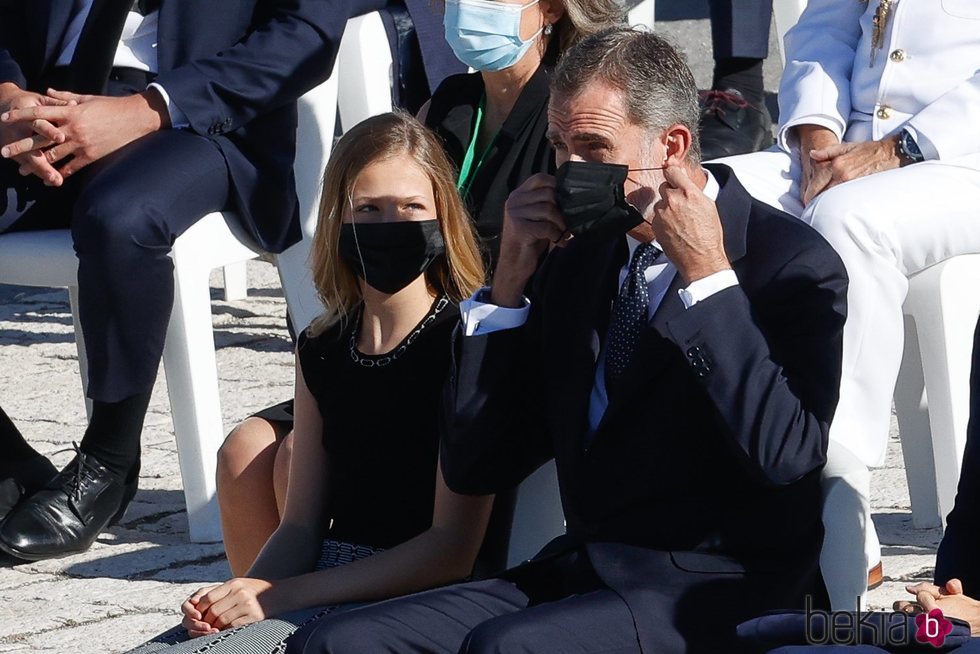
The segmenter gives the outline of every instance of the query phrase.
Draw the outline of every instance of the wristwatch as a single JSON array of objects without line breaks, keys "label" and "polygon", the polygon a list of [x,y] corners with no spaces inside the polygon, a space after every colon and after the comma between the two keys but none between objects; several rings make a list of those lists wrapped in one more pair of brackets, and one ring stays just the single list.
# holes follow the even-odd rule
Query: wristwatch
[{"label": "wristwatch", "polygon": [[898,146],[899,154],[911,163],[917,163],[925,160],[925,158],[908,129],[902,129],[898,136]]}]

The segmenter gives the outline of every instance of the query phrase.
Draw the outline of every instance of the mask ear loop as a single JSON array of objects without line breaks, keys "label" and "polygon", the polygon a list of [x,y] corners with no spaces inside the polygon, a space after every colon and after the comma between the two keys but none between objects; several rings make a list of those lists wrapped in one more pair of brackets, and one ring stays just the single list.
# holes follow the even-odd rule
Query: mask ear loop
[{"label": "mask ear loop", "polygon": [[370,282],[367,278],[367,269],[359,243],[359,240],[357,235],[356,222],[354,219],[354,211],[352,197],[352,193],[349,191],[348,196],[349,205],[351,210],[351,219],[352,230],[354,237],[355,247],[357,251],[358,257],[361,263],[361,270],[366,283],[370,286]]},{"label": "mask ear loop", "polygon": [[[667,166],[658,166],[660,167],[638,168],[629,168],[627,172],[640,172],[653,171],[664,170]],[[641,220],[647,224],[652,226],[652,222],[643,217],[641,212]],[[640,213],[639,209],[630,203],[629,204]],[[634,180],[630,180],[637,184],[639,183]]]}]

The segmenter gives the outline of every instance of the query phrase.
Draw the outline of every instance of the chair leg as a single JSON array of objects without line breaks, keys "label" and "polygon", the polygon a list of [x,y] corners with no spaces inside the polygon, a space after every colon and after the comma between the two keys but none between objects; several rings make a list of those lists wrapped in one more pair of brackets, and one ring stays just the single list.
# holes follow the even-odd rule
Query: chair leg
[{"label": "chair leg", "polygon": [[922,354],[924,376],[938,483],[939,510],[944,522],[953,505],[960,472],[969,416],[969,379],[972,360],[973,333],[980,310],[980,300],[974,291],[974,285],[980,271],[980,255],[953,257],[937,267],[938,282],[932,291],[938,306],[938,321],[929,321],[930,333],[920,331],[919,343]]},{"label": "chair leg", "polygon": [[905,346],[903,358],[894,396],[912,513],[914,528],[934,528],[942,525],[937,492],[938,487],[929,419],[925,396],[925,384],[922,372],[922,362],[916,325],[911,316],[905,315]]},{"label": "chair leg", "polygon": [[190,540],[194,542],[216,542],[221,540],[220,516],[215,485],[217,453],[224,436],[219,397],[208,279],[208,273],[179,260],[179,254],[175,252],[175,301],[169,325],[163,357],[188,516]]},{"label": "chair leg", "polygon": [[245,299],[247,296],[248,287],[247,280],[247,262],[243,261],[227,265],[223,267],[224,294],[224,301],[235,301]]},{"label": "chair leg", "polygon": [[79,370],[87,416],[89,420],[91,419],[92,407],[92,403],[87,396],[88,376],[87,361],[87,357],[81,324],[79,318],[79,299],[77,286],[70,286],[68,289],[70,306],[73,322],[79,366]]}]

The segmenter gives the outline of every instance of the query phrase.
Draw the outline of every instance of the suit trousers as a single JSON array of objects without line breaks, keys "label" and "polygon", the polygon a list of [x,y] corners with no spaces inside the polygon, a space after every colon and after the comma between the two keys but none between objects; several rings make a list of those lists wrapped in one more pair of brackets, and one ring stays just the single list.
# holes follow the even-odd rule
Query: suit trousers
[{"label": "suit trousers", "polygon": [[[829,437],[854,455],[857,460],[842,466],[877,466],[883,464],[890,424],[891,402],[904,348],[904,323],[902,307],[908,288],[908,276],[952,256],[980,251],[980,171],[953,163],[925,162],[860,178],[827,190],[805,207],[801,204],[799,188],[800,173],[799,152],[789,154],[775,147],[767,151],[719,160],[732,168],[751,196],[801,218],[825,237],[843,259],[849,278],[847,318],[843,333],[843,354],[840,396]],[[854,609],[852,589],[862,584],[866,571],[847,571],[835,566],[833,571],[823,568],[834,609]],[[832,499],[823,509],[827,533],[847,537],[835,527],[838,513],[846,516],[852,501],[837,506]],[[861,495],[860,504],[868,504],[870,478],[854,470],[852,489]],[[859,550],[866,545],[865,535],[854,533],[852,548]],[[823,495],[830,497],[825,474]],[[833,579],[850,580],[839,588]],[[853,136],[854,128],[844,140],[863,140]],[[872,563],[880,554],[868,552]],[[834,466],[832,448],[828,467]],[[869,515],[863,521],[872,527]]]},{"label": "suit trousers", "polygon": [[[206,214],[228,207],[230,185],[227,167],[219,150],[210,140],[185,130],[164,130],[145,136],[85,168],[59,188],[35,188],[35,201],[7,230],[70,228],[78,259],[79,315],[89,361],[88,397],[96,401],[115,402],[151,390],[160,361],[174,296],[173,263],[168,255],[176,238]],[[0,194],[20,181],[15,166],[0,167]]]},{"label": "suit trousers", "polygon": [[709,0],[710,17],[712,36],[713,58],[717,60],[735,57],[741,58],[764,59],[768,56],[769,37],[772,13],[772,0]]},{"label": "suit trousers", "polygon": [[517,581],[491,579],[456,585],[375,604],[324,619],[314,630],[297,632],[290,641],[287,654],[386,652],[430,652],[467,654],[565,652],[635,654],[640,652],[631,612],[621,597],[598,579],[584,555],[572,552],[552,561],[531,563],[534,578]]}]

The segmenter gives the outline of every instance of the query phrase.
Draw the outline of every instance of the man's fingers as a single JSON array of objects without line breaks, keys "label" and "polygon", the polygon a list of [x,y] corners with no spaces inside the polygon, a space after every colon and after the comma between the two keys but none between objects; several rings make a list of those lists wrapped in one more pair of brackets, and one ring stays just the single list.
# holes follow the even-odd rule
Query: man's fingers
[{"label": "man's fingers", "polygon": [[700,192],[700,189],[696,186],[687,173],[684,167],[679,165],[667,165],[663,171],[666,181],[671,187],[687,191],[696,190]]},{"label": "man's fingers", "polygon": [[77,104],[85,101],[91,98],[93,96],[82,95],[67,91],[63,91],[50,88],[47,91],[47,97],[53,100],[64,103],[73,103]]},{"label": "man's fingers", "polygon": [[921,612],[921,606],[913,602],[902,600],[893,603],[893,610],[899,612],[914,614]]},{"label": "man's fingers", "polygon": [[0,121],[7,123],[11,123],[40,120],[57,121],[64,120],[72,108],[67,106],[34,106],[23,108],[10,110],[0,115]]},{"label": "man's fingers", "polygon": [[35,134],[31,136],[14,142],[0,148],[0,154],[3,158],[8,159],[30,152],[42,149],[52,144],[51,140],[38,134]]},{"label": "man's fingers", "polygon": [[955,578],[950,580],[946,584],[946,593],[950,595],[960,595],[964,594],[963,586],[961,580]]},{"label": "man's fingers", "polygon": [[826,162],[831,160],[843,153],[845,150],[845,144],[837,144],[828,147],[810,150],[809,155],[810,159],[816,162]]},{"label": "man's fingers", "polygon": [[919,592],[926,592],[938,599],[941,595],[941,591],[939,587],[927,582],[922,582],[915,584],[906,586],[906,590],[911,594],[918,596]]},{"label": "man's fingers", "polygon": [[15,157],[14,160],[20,164],[18,171],[22,176],[34,175],[41,179],[47,186],[60,186],[63,182],[63,176],[47,162],[41,153],[37,152],[32,152]]},{"label": "man's fingers", "polygon": [[556,186],[556,181],[554,176],[546,173],[536,173],[525,180],[516,190],[525,190],[529,191],[541,188],[547,188],[554,189]]},{"label": "man's fingers", "polygon": [[66,136],[62,130],[46,120],[39,119],[32,123],[32,128],[35,133],[46,138],[53,143],[62,143],[66,140]]},{"label": "man's fingers", "polygon": [[927,590],[921,591],[916,594],[916,602],[921,605],[924,611],[928,612],[937,607],[937,599]]},{"label": "man's fingers", "polygon": [[93,162],[93,159],[85,156],[77,156],[59,169],[63,178],[67,179],[74,175]]}]

